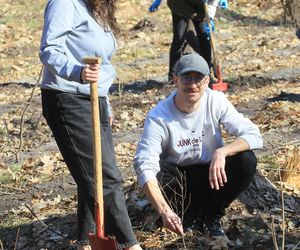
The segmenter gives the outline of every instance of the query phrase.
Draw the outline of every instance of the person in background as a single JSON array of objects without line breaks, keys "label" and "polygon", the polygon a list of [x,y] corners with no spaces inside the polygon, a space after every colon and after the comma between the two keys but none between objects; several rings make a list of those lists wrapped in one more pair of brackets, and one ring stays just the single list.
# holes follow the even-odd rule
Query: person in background
[{"label": "person in background", "polygon": [[[210,29],[205,18],[204,4],[205,0],[167,0],[167,3],[171,11],[172,17],[173,37],[170,50],[169,61],[169,67],[168,78],[170,82],[173,78],[174,72],[174,67],[176,63],[182,54],[186,38],[187,38],[187,28],[189,20],[192,20],[197,36],[199,45],[196,49],[196,52],[204,58],[211,68],[211,56],[210,33]],[[226,9],[228,8],[228,0],[208,0],[208,9],[212,30],[214,30],[214,23],[213,19],[216,13],[217,6],[219,5],[221,8]],[[151,12],[157,11],[160,4],[161,4],[161,0],[154,0],[149,9],[150,13]]]},{"label": "person in background", "polygon": [[[117,165],[112,141],[111,124],[112,115],[107,95],[116,73],[110,61],[116,47],[116,41],[113,34],[117,29],[115,14],[116,0],[99,1],[87,0],[49,0],[45,8],[44,23],[39,55],[44,67],[43,78],[41,86],[43,114],[54,136],[60,151],[77,185],[78,193],[78,249],[90,249],[88,238],[88,233],[94,231],[95,206],[94,201],[94,180],[92,140],[92,124],[90,94],[90,88],[88,82],[98,81],[98,89],[101,117],[100,117],[102,152],[105,231],[108,236],[115,236],[119,249],[141,249],[134,234],[125,204],[125,200],[122,190],[122,178],[121,173]],[[81,59],[87,56],[94,56],[101,57],[102,61],[101,65],[83,65]]]},{"label": "person in background", "polygon": [[[252,181],[256,170],[257,160],[252,150],[261,148],[263,144],[262,138],[258,128],[248,119],[238,112],[222,92],[212,90],[208,88],[209,78],[209,67],[206,61],[197,53],[182,55],[175,66],[174,84],[178,88],[164,100],[160,101],[147,115],[144,124],[144,129],[136,151],[133,163],[139,184],[146,196],[159,214],[165,227],[176,233],[181,234],[196,221],[207,229],[212,237],[224,236],[224,232],[221,222],[221,217],[225,214],[225,210]],[[222,139],[222,129],[230,135],[236,138],[225,145]]]}]

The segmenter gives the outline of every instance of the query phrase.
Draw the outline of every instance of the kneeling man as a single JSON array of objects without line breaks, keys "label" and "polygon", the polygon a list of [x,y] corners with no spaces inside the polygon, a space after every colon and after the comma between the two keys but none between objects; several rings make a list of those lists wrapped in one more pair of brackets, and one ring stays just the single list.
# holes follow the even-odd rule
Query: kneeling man
[{"label": "kneeling man", "polygon": [[[209,73],[209,68],[205,60],[197,54],[189,54],[181,57],[175,67],[174,83],[177,88],[168,98],[159,102],[147,115],[144,125],[144,129],[134,159],[134,167],[140,184],[147,197],[160,215],[165,227],[179,234],[183,233],[185,227],[189,226],[194,221],[201,221],[205,225],[211,236],[220,236],[224,234],[220,220],[225,213],[225,209],[249,185],[253,178],[256,170],[257,161],[252,149],[261,148],[263,144],[259,129],[248,119],[238,112],[222,92],[211,90],[208,86],[210,80]],[[236,138],[231,142],[224,145],[222,138],[222,130]]]}]

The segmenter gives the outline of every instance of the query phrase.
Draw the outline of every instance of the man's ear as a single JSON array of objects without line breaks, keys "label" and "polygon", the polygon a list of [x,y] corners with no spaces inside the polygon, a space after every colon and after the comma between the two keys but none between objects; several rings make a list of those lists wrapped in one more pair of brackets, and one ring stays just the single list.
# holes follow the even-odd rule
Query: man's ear
[{"label": "man's ear", "polygon": [[173,82],[176,87],[178,87],[179,76],[178,76],[174,74],[173,77]]},{"label": "man's ear", "polygon": [[210,76],[209,75],[206,77],[206,81],[205,84],[209,84],[210,80]]}]

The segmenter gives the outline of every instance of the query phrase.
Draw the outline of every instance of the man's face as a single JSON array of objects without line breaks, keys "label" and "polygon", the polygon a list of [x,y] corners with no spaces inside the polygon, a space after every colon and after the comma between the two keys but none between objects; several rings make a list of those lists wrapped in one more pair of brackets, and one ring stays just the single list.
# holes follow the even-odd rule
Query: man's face
[{"label": "man's face", "polygon": [[197,103],[200,99],[204,93],[208,86],[209,80],[209,76],[206,76],[197,72],[188,72],[183,75],[179,76],[174,76],[174,82],[176,86],[178,89],[177,94],[179,99],[183,102],[191,104]]}]

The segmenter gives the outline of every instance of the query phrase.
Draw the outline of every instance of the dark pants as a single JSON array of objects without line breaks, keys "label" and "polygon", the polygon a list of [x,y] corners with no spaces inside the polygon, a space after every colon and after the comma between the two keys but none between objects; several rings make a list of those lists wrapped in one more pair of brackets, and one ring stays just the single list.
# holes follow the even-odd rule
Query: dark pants
[{"label": "dark pants", "polygon": [[[174,73],[174,67],[176,63],[181,56],[183,52],[184,46],[186,41],[187,31],[188,18],[182,17],[172,13],[173,33],[173,38],[170,50],[169,67],[169,79],[171,79]],[[206,34],[201,30],[200,25],[200,20],[192,20],[194,25],[198,40],[199,46],[195,48],[197,53],[201,55],[206,61],[210,68],[211,62],[211,49],[210,42]]]},{"label": "dark pants", "polygon": [[222,217],[225,212],[225,208],[229,206],[232,201],[236,199],[241,192],[246,189],[253,179],[256,169],[257,161],[253,151],[247,151],[226,158],[226,162],[225,169],[227,177],[227,183],[221,188],[219,190],[211,189],[209,183],[209,164],[188,166],[184,167],[177,167],[169,164],[161,163],[161,170],[158,175],[159,182],[164,191],[164,193],[172,208],[180,215],[184,210],[184,223],[188,224],[201,214],[201,216],[208,217]]},{"label": "dark pants", "polygon": [[[94,183],[93,179],[94,175],[93,164],[92,135],[91,103],[88,96],[78,95],[49,90],[42,90],[42,96],[43,114],[54,136],[60,151],[66,163],[68,168],[76,183],[78,188],[78,241],[88,241],[88,233],[94,231],[94,215],[95,211],[94,200]],[[115,236],[120,247],[120,249],[131,246],[137,243],[126,208],[125,199],[122,190],[122,178],[120,170],[117,166],[113,144],[111,128],[110,129],[106,98],[99,98],[100,108],[101,132],[102,156],[103,180],[104,206],[104,215],[105,231],[106,235]]]}]

